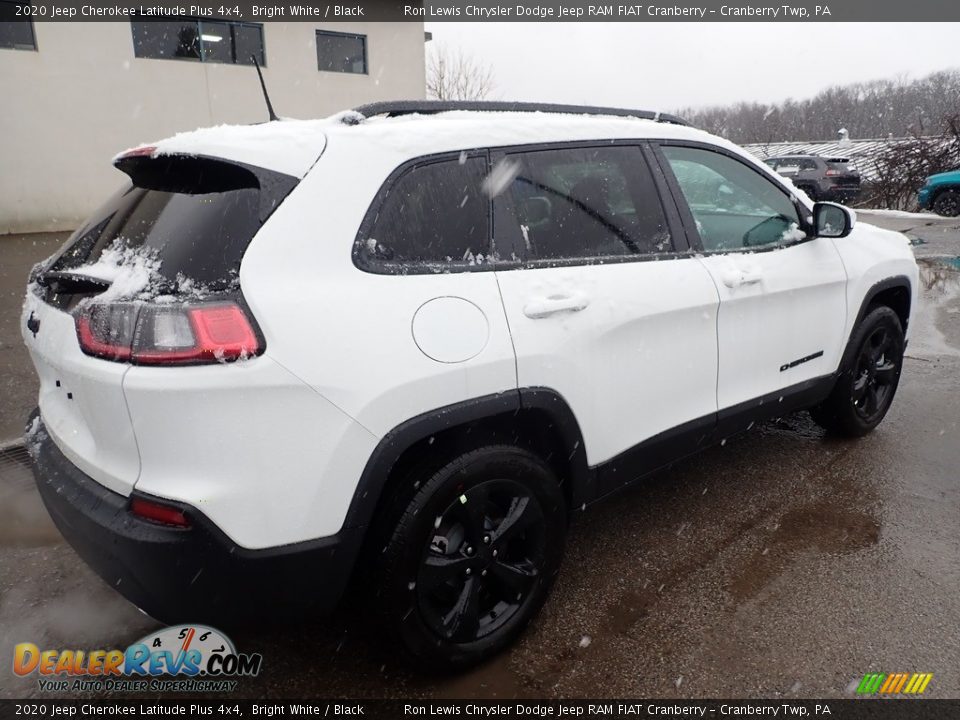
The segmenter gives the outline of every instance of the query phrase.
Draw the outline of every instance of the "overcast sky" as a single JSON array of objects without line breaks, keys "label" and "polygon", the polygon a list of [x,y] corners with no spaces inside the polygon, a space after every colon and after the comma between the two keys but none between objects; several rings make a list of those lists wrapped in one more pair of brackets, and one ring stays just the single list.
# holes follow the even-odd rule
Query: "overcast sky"
[{"label": "overcast sky", "polygon": [[921,77],[934,71],[960,66],[958,23],[805,23],[573,23],[444,23],[425,23],[437,43],[459,48],[492,65],[496,86],[493,99],[613,105],[664,111],[742,101],[771,101],[807,97],[831,85],[899,76]]}]

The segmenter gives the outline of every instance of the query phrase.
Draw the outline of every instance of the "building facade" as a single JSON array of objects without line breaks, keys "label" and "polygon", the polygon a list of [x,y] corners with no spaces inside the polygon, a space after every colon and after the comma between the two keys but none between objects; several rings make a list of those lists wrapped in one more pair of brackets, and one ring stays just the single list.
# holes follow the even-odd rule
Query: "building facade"
[{"label": "building facade", "polygon": [[284,22],[248,23],[188,19],[169,22],[0,22],[0,96],[5,100],[0,119],[0,234],[72,229],[124,181],[122,174],[111,166],[111,158],[123,149],[203,126],[263,122],[268,113],[251,56],[263,65],[263,75],[276,113],[283,118],[315,118],[375,100],[424,98],[424,33],[422,23],[340,23]]}]

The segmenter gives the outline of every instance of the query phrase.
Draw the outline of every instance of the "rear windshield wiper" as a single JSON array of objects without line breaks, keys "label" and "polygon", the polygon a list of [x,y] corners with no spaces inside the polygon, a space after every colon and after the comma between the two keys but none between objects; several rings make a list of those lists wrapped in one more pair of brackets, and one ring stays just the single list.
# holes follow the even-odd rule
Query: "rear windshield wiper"
[{"label": "rear windshield wiper", "polygon": [[110,287],[111,282],[103,279],[77,273],[62,271],[46,271],[37,277],[38,284],[51,289],[56,293],[70,293],[101,292]]}]

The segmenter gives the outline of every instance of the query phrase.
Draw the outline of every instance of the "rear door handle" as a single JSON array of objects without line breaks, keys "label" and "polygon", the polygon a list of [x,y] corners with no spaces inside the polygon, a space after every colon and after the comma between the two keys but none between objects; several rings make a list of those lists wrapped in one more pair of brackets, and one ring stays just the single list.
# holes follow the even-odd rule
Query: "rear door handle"
[{"label": "rear door handle", "polygon": [[588,299],[581,294],[563,295],[558,294],[543,298],[536,298],[528,302],[523,309],[524,314],[531,319],[539,319],[563,312],[578,312],[586,308],[589,303]]}]

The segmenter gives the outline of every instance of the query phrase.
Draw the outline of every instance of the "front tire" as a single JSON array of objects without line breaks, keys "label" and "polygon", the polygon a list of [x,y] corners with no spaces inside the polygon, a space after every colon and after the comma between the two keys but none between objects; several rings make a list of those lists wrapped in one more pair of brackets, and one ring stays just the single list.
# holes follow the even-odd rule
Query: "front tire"
[{"label": "front tire", "polygon": [[810,411],[815,421],[829,432],[848,437],[861,437],[875,429],[886,415],[897,389],[902,369],[904,346],[904,334],[899,318],[890,307],[882,306],[872,309],[856,328],[850,341],[842,370],[831,395],[820,405]]},{"label": "front tire", "polygon": [[383,553],[378,580],[384,595],[384,614],[389,628],[416,662],[429,670],[461,670],[491,657],[512,643],[542,606],[561,564],[568,517],[563,493],[552,469],[536,455],[512,446],[489,446],[461,455],[427,479],[407,505]]},{"label": "front tire", "polygon": [[945,190],[938,194],[933,203],[932,208],[937,214],[947,217],[955,217],[960,215],[960,191],[956,190]]}]

